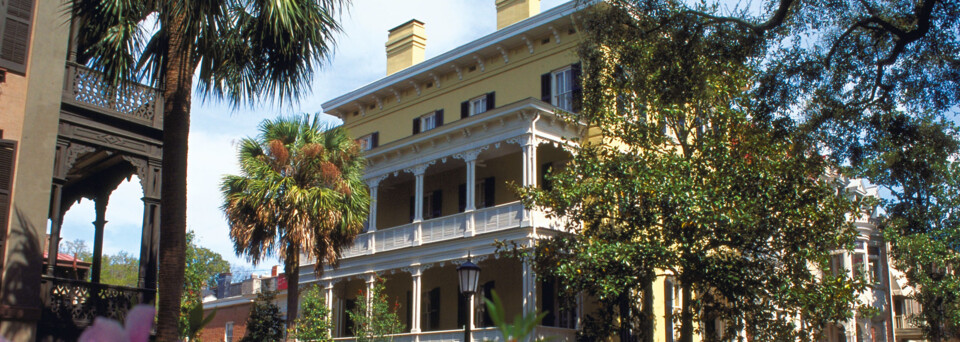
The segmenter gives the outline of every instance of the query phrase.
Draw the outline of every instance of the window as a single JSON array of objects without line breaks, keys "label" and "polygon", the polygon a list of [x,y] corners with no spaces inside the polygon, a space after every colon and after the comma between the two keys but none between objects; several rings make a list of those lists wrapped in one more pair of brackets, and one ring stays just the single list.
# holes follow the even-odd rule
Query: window
[{"label": "window", "polygon": [[870,275],[870,281],[875,284],[882,284],[882,280],[883,270],[882,265],[879,259],[879,246],[872,246],[868,248],[868,264]]},{"label": "window", "polygon": [[413,134],[416,134],[436,128],[443,125],[443,112],[445,112],[441,109],[436,111],[423,115],[413,120]]},{"label": "window", "polygon": [[561,109],[574,112],[579,111],[582,95],[582,91],[580,85],[580,63],[576,63],[554,71],[541,75],[541,100],[549,103]]},{"label": "window", "polygon": [[230,321],[231,322],[226,322],[225,326],[224,335],[224,341],[227,342],[232,342],[233,340],[233,336],[234,322]]},{"label": "window", "polygon": [[362,151],[366,151],[378,147],[378,140],[379,132],[373,132],[375,133],[368,134],[361,137],[356,140]]},{"label": "window", "polygon": [[461,119],[474,115],[480,114],[495,108],[495,92],[491,92],[461,103]]},{"label": "window", "polygon": [[572,68],[568,67],[552,73],[552,84],[551,95],[552,93],[551,103],[557,107],[569,111],[573,111],[573,105],[572,97],[573,91],[573,73]]}]

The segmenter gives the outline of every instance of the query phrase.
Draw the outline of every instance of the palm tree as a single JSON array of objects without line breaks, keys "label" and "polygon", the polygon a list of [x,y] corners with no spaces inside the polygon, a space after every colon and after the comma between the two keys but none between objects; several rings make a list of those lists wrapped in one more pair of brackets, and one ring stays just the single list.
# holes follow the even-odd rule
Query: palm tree
[{"label": "palm tree", "polygon": [[297,315],[299,266],[302,257],[315,261],[315,272],[322,274],[324,265],[336,265],[344,247],[352,243],[356,235],[361,231],[369,209],[369,193],[362,178],[365,162],[359,147],[342,127],[322,131],[318,113],[312,119],[307,115],[266,120],[260,125],[260,134],[255,138],[245,138],[240,142],[239,153],[240,175],[228,175],[223,178],[221,189],[224,199],[223,209],[227,217],[236,252],[255,264],[274,254],[282,259],[288,282],[287,305],[287,326],[292,329]]},{"label": "palm tree", "polygon": [[159,250],[159,295],[157,336],[160,341],[175,340],[185,265],[187,147],[191,98],[195,72],[199,95],[227,101],[235,106],[255,104],[262,100],[295,101],[308,89],[313,70],[329,59],[334,41],[333,35],[341,30],[335,18],[340,10],[349,4],[349,0],[293,0],[277,1],[255,0],[72,0],[72,11],[78,20],[77,40],[79,61],[103,73],[106,80],[115,84],[132,80],[144,81],[163,89],[164,110],[161,194],[161,236]]}]

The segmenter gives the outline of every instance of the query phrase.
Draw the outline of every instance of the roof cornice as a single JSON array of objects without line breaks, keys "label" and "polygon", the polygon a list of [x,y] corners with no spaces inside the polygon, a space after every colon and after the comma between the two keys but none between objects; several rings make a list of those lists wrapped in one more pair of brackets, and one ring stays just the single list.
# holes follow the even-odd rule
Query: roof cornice
[{"label": "roof cornice", "polygon": [[321,105],[324,112],[339,117],[336,113],[330,113],[330,111],[384,89],[412,77],[449,64],[456,60],[463,58],[482,50],[532,29],[552,22],[576,12],[578,1],[569,1],[537,15],[516,23],[437,56],[380,79],[328,101]]}]

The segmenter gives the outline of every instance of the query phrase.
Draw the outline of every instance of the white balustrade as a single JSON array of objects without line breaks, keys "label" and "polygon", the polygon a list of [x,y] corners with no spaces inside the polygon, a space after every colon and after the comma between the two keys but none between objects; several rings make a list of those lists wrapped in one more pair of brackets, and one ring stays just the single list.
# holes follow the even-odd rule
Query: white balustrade
[{"label": "white balustrade", "polygon": [[[395,227],[378,229],[377,231],[358,235],[353,245],[344,250],[343,257],[347,258],[416,246],[417,242],[417,228],[420,227],[420,243],[431,243],[462,238],[466,231],[470,213],[457,213],[457,214],[426,220],[419,223],[411,223]],[[473,212],[475,234],[481,234],[511,229],[521,228],[522,224],[526,225],[523,220],[524,210],[522,203],[516,201],[488,208],[479,209]],[[540,228],[563,230],[565,226],[562,220],[547,218],[543,212],[533,210],[528,211],[533,223]]]}]

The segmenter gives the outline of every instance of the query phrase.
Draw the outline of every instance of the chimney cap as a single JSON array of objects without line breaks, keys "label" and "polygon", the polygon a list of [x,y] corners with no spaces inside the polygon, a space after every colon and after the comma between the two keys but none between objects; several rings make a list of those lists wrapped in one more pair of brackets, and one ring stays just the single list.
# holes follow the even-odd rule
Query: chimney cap
[{"label": "chimney cap", "polygon": [[388,30],[389,31],[394,31],[403,27],[407,26],[412,23],[416,23],[420,25],[424,25],[424,22],[421,21],[417,19],[411,19],[399,25]]}]

